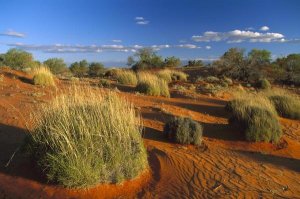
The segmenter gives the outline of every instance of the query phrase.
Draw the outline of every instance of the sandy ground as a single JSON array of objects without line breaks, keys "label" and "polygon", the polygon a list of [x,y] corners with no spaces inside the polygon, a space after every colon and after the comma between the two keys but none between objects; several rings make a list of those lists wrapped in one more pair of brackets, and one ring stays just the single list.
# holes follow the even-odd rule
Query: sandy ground
[{"label": "sandy ground", "polygon": [[[36,104],[47,102],[57,91],[53,88],[44,88],[32,85],[28,76],[21,72],[6,70],[0,72],[4,76],[0,84],[0,198],[300,198],[300,121],[280,118],[284,134],[280,144],[274,145],[267,143],[253,143],[245,142],[241,130],[237,127],[228,125],[228,114],[224,109],[227,100],[196,94],[192,98],[173,91],[170,98],[144,96],[135,94],[131,87],[119,86],[120,95],[132,102],[141,113],[145,127],[143,137],[149,156],[150,168],[138,178],[119,185],[102,185],[86,190],[70,190],[47,183],[44,176],[39,173],[30,159],[18,151],[26,132],[26,122]],[[184,146],[169,142],[162,133],[163,125],[173,115],[188,116],[200,122],[204,128],[204,140],[202,147]],[[60,81],[59,87],[67,86],[66,82]]]}]

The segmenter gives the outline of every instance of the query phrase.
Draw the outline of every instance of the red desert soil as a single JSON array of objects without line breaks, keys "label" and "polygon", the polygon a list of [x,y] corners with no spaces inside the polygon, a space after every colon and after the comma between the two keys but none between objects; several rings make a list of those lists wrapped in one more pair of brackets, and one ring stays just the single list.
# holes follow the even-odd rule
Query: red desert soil
[{"label": "red desert soil", "polygon": [[[0,82],[0,192],[0,198],[275,198],[300,198],[300,120],[280,119],[284,134],[280,144],[276,146],[266,143],[251,143],[245,142],[240,129],[228,125],[228,114],[224,110],[225,100],[198,94],[193,99],[172,91],[172,98],[154,97],[144,96],[135,94],[130,87],[122,87],[118,89],[127,91],[119,94],[131,101],[141,112],[145,128],[143,138],[149,154],[150,171],[146,172],[136,179],[124,183],[120,185],[101,185],[87,190],[71,190],[49,184],[28,158],[18,151],[26,132],[26,121],[36,104],[48,102],[57,91],[53,88],[44,88],[32,85],[29,76],[21,72],[2,70],[0,74],[4,75],[3,81]],[[166,140],[162,132],[164,123],[173,115],[188,116],[200,122],[204,128],[204,144],[200,147],[177,145]],[[58,87],[65,87],[69,84],[65,81],[60,81]],[[10,160],[15,151],[14,157]]]}]

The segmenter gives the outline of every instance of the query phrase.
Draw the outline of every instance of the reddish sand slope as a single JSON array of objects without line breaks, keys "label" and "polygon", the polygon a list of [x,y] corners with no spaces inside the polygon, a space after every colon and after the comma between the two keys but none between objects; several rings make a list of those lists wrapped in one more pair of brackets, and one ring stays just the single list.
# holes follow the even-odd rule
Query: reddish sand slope
[{"label": "reddish sand slope", "polygon": [[[86,190],[70,190],[47,184],[44,177],[35,169],[32,163],[28,158],[17,151],[13,159],[9,160],[20,145],[25,135],[26,121],[35,104],[48,101],[56,93],[56,89],[42,88],[30,84],[30,77],[20,72],[10,71],[0,71],[0,74],[4,74],[4,79],[0,84],[0,198],[266,198],[300,198],[300,121],[280,118],[285,133],[280,144],[276,146],[266,143],[251,143],[245,142],[240,129],[228,125],[228,115],[224,110],[225,100],[200,95],[190,98],[172,91],[172,98],[154,97],[135,95],[130,87],[120,87],[120,91],[127,88],[126,92],[119,92],[122,96],[134,103],[141,112],[145,126],[144,139],[149,154],[150,172],[146,172],[138,178],[120,185],[100,185],[94,188]],[[204,143],[202,147],[184,146],[172,143],[166,140],[162,132],[164,123],[173,115],[189,116],[200,122],[204,128]],[[59,87],[67,86],[64,82],[60,82]]]}]

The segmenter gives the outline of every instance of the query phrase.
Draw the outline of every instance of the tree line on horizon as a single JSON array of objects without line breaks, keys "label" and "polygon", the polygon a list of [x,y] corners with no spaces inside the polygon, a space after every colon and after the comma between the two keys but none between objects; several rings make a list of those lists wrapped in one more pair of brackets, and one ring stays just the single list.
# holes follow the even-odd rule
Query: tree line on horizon
[{"label": "tree line on horizon", "polygon": [[[262,49],[252,49],[247,55],[244,49],[238,48],[230,48],[217,60],[211,63],[206,64],[201,60],[189,60],[184,67],[203,67],[208,66],[217,75],[223,75],[235,79],[245,81],[254,81],[265,76],[271,76],[272,78],[282,82],[299,85],[300,83],[300,54],[290,54],[272,61],[270,51]],[[96,77],[104,75],[105,71],[104,65],[100,62],[89,62],[83,58],[83,60],[74,62],[68,67],[62,58],[50,58],[43,62],[38,61],[34,59],[32,54],[20,49],[13,48],[8,50],[5,54],[0,54],[0,66],[8,66],[14,69],[20,70],[37,67],[43,65],[47,66],[53,74],[60,74],[71,73],[75,76],[79,77],[88,76]],[[129,56],[127,60],[127,66],[135,71],[140,70],[170,68],[176,68],[181,67],[181,60],[174,56],[164,58],[151,48],[141,48],[133,56]]]}]

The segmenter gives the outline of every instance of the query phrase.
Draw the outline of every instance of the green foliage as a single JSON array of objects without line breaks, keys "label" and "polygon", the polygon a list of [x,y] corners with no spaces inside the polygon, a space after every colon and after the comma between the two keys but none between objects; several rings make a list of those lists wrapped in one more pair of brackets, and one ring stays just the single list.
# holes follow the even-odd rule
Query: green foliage
[{"label": "green foliage", "polygon": [[156,54],[152,48],[142,48],[137,51],[134,56],[138,59],[132,67],[133,70],[141,70],[153,68],[158,68],[162,67],[163,63],[163,61],[161,57]]},{"label": "green foliage", "polygon": [[251,65],[255,66],[256,65],[260,66],[265,64],[269,64],[271,60],[271,52],[267,50],[252,49],[248,54],[248,59]]},{"label": "green foliage", "polygon": [[136,115],[135,111],[132,105],[126,101],[120,98],[114,93],[110,93],[106,95],[83,88],[71,92],[66,95],[56,97],[51,103],[43,105],[33,114],[34,122],[34,127],[32,131],[28,136],[24,147],[34,158],[37,162],[39,167],[45,172],[49,181],[57,183],[65,187],[72,188],[78,188],[94,186],[100,183],[119,183],[134,178],[142,172],[148,165],[146,152],[141,135],[142,131],[140,127],[140,117]]},{"label": "green foliage", "polygon": [[134,58],[131,56],[130,55],[127,59],[127,64],[128,66],[132,66],[135,62]]},{"label": "green foliage", "polygon": [[45,65],[50,69],[53,74],[60,74],[66,71],[67,69],[67,67],[63,59],[59,58],[51,58],[44,61],[44,65]]},{"label": "green foliage", "polygon": [[285,95],[273,95],[269,96],[270,101],[272,102],[276,109],[279,114],[280,115],[287,118],[296,119],[300,119],[300,100],[287,94]]},{"label": "green foliage", "polygon": [[167,57],[164,62],[164,67],[178,67],[182,64],[181,63],[180,59],[173,56],[171,57]]},{"label": "green foliage", "polygon": [[282,135],[282,131],[278,119],[276,112],[266,99],[260,98],[257,95],[256,98],[248,99],[235,99],[229,102],[226,107],[232,114],[232,116],[229,121],[231,124],[235,122],[243,127],[245,135],[246,140],[251,141],[258,142],[260,141],[277,143],[280,139]]},{"label": "green foliage", "polygon": [[260,79],[257,84],[257,86],[258,88],[266,90],[271,89],[271,85],[269,81],[265,78],[264,79]]},{"label": "green foliage", "polygon": [[88,62],[85,60],[83,60],[79,62],[75,62],[71,64],[70,69],[73,74],[78,77],[82,77],[83,76],[87,74],[85,73],[87,73],[89,69],[88,66]]},{"label": "green foliage", "polygon": [[189,60],[187,65],[185,66],[188,67],[203,67],[204,65],[203,61],[201,60]]},{"label": "green foliage", "polygon": [[104,74],[104,65],[102,63],[98,62],[93,62],[91,63],[90,63],[88,72],[90,76],[97,76],[95,77],[103,76]]},{"label": "green foliage", "polygon": [[189,144],[200,145],[202,141],[202,135],[203,129],[201,125],[197,122],[191,119],[192,118],[175,117],[170,121],[165,124],[164,128],[164,132],[169,139],[181,144]]},{"label": "green foliage", "polygon": [[4,64],[14,69],[20,70],[21,69],[25,68],[32,67],[32,66],[34,62],[32,54],[22,50],[16,49],[15,48],[13,49],[8,50],[6,54],[4,54]]}]

